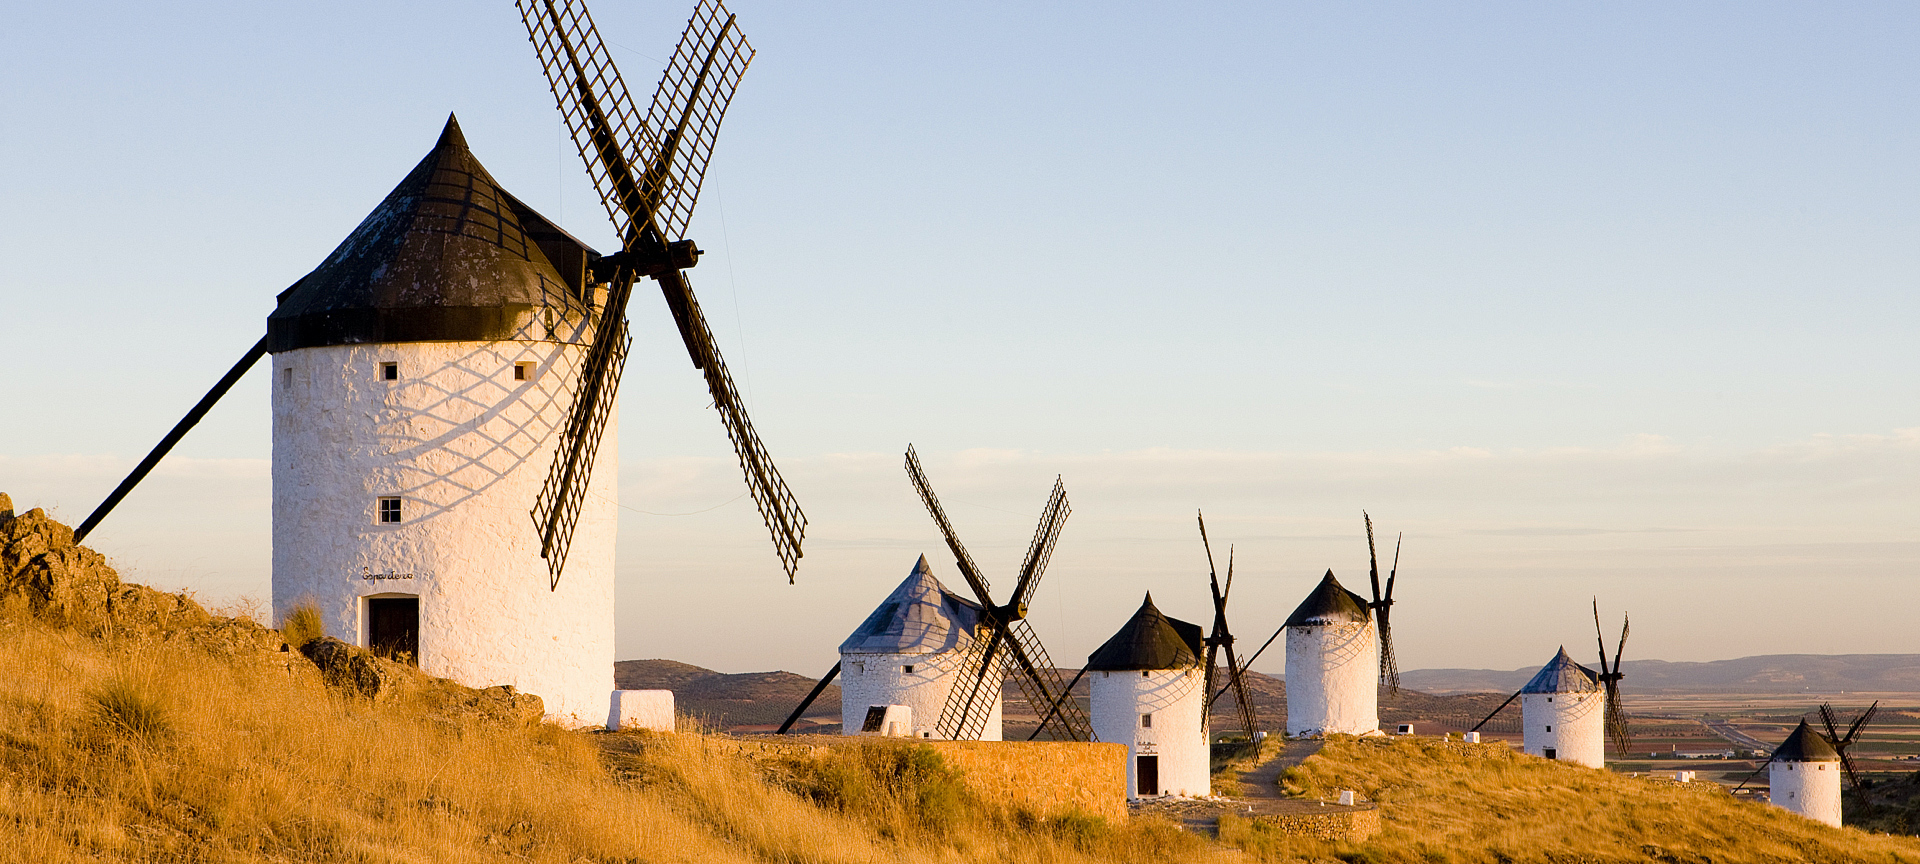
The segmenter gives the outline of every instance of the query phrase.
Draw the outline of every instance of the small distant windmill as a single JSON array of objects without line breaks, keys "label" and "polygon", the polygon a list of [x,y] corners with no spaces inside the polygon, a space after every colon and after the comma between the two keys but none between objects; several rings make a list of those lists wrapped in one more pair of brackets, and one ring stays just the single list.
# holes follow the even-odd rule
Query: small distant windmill
[{"label": "small distant windmill", "polygon": [[1396,579],[1401,537],[1396,539],[1394,562],[1386,581],[1384,592],[1378,571],[1378,563],[1373,528],[1369,514],[1363,511],[1369,548],[1371,585],[1373,598],[1368,608],[1374,611],[1380,640],[1380,678],[1391,693],[1397,694],[1400,689],[1397,661],[1393,648],[1389,620],[1389,611],[1394,602],[1392,594]]},{"label": "small distant windmill", "polygon": [[995,603],[987,581],[959,539],[931,487],[912,446],[908,447],[905,463],[906,471],[954,556],[956,564],[981,605],[980,627],[988,631],[987,638],[974,640],[975,649],[962,665],[962,679],[955,683],[936,727],[943,738],[957,740],[977,740],[988,719],[984,709],[999,692],[1009,667],[1029,704],[1037,712],[1044,712],[1032,737],[1051,728],[1056,740],[1091,741],[1091,726],[1085,713],[1070,696],[1070,685],[1064,682],[1026,618],[1029,604],[1070,510],[1062,482],[1057,478],[1007,603]]},{"label": "small distant windmill", "polygon": [[1630,626],[1628,616],[1623,612],[1623,628],[1613,656],[1613,662],[1609,667],[1598,610],[1596,597],[1593,604],[1596,633],[1600,656],[1601,671],[1598,677],[1605,689],[1605,723],[1608,736],[1613,740],[1618,751],[1624,756],[1631,744],[1631,734],[1620,696],[1619,684],[1625,675],[1621,669],[1621,657]]},{"label": "small distant windmill", "polygon": [[1858,716],[1848,727],[1844,735],[1838,731],[1840,724],[1830,703],[1822,703],[1818,710],[1825,729],[1825,736],[1839,756],[1842,768],[1850,786],[1858,793],[1864,788],[1849,751],[1857,741],[1860,733],[1877,712],[1878,704],[1877,700]]},{"label": "small distant windmill", "polygon": [[1205,692],[1207,697],[1204,707],[1205,715],[1210,717],[1214,701],[1225,692],[1225,687],[1215,690],[1217,656],[1221,653],[1225,654],[1230,686],[1234,692],[1243,726],[1250,741],[1255,738],[1257,727],[1256,717],[1245,686],[1242,666],[1238,663],[1233,646],[1235,640],[1229,630],[1226,615],[1226,605],[1231,591],[1233,576],[1233,550],[1229,554],[1229,571],[1223,587],[1217,574],[1206,532],[1203,515],[1197,515],[1199,528],[1209,563],[1210,589],[1214,610],[1214,615],[1211,633],[1206,638]]},{"label": "small distant windmill", "polygon": [[[1631,733],[1621,701],[1619,685],[1625,674],[1621,671],[1621,658],[1630,623],[1623,612],[1623,629],[1610,666],[1608,660],[1595,597],[1593,607],[1601,665],[1599,673],[1588,672],[1604,690],[1604,721],[1605,731],[1623,756],[1631,744]],[[1511,695],[1469,731],[1477,732],[1523,693],[1525,688]]]}]

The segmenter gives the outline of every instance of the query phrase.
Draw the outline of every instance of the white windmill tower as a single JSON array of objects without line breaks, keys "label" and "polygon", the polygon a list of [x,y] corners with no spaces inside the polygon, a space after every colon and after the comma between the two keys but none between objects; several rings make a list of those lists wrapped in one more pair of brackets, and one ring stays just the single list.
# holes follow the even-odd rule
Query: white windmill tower
[{"label": "white windmill tower", "polygon": [[417,663],[428,673],[478,685],[509,684],[544,697],[550,718],[582,724],[607,716],[614,650],[612,613],[616,496],[615,446],[602,446],[582,507],[567,580],[550,590],[540,537],[524,515],[541,490],[593,336],[593,286],[586,264],[595,254],[500,188],[469,151],[456,121],[450,119],[432,151],[321,265],[282,294],[268,323],[273,381],[273,595],[277,614],[308,602],[320,610],[328,635]]},{"label": "white windmill tower", "polygon": [[1127,785],[1130,797],[1178,796],[1203,797],[1210,794],[1210,751],[1206,712],[1206,675],[1202,663],[1206,636],[1200,626],[1164,616],[1154,605],[1149,593],[1135,615],[1114,635],[1089,656],[1084,672],[1090,676],[1091,724],[1096,741],[1128,744]]},{"label": "white windmill tower", "polygon": [[1774,752],[1768,764],[1770,803],[1797,814],[1836,827],[1842,825],[1841,755],[1826,738],[1817,732],[1803,718],[1799,725]]},{"label": "white windmill tower", "polygon": [[1343,588],[1330,570],[1285,622],[1286,640],[1287,735],[1292,736],[1318,736],[1330,734],[1378,735],[1379,646],[1368,599]]},{"label": "white windmill tower", "polygon": [[[926,558],[921,556],[910,574],[839,647],[843,731],[849,734],[864,728],[869,712],[875,707],[906,706],[913,737],[940,737],[936,725],[956,683],[964,677],[969,653],[976,651],[976,631],[981,619],[979,606],[946,589],[932,574]],[[1002,740],[1002,701],[997,691],[983,701],[987,715],[979,740]]]},{"label": "white windmill tower", "polygon": [[613,449],[601,447],[615,423],[615,397],[629,341],[625,312],[634,284],[647,277],[659,284],[696,368],[701,370],[790,580],[797,565],[806,520],[750,424],[684,272],[701,254],[684,235],[725,109],[754,52],[718,0],[700,0],[646,115],[637,110],[580,0],[525,1],[521,13],[558,103],[621,238],[621,252],[601,257],[506,192],[478,165],[451,119],[433,150],[318,268],[283,293],[262,337],[75,532],[85,537],[254,364],[271,352],[274,425],[274,606],[277,614],[309,601],[319,606],[327,634],[417,663],[428,671],[474,686],[513,684],[543,697],[552,720],[585,724],[606,718],[612,682]]},{"label": "white windmill tower", "polygon": [[1599,674],[1575,662],[1563,647],[1520,691],[1523,732],[1523,752],[1530,755],[1573,762],[1595,768],[1604,768],[1606,696]]}]

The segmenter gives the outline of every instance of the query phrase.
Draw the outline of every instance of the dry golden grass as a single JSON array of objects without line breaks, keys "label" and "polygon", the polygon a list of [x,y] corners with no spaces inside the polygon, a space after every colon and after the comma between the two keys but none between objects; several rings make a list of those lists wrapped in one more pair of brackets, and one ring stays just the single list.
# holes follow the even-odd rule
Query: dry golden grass
[{"label": "dry golden grass", "polygon": [[1319,754],[1287,772],[1283,780],[1290,790],[1311,798],[1333,798],[1342,789],[1356,790],[1380,804],[1384,830],[1366,843],[1321,843],[1267,833],[1243,820],[1224,821],[1220,839],[1271,860],[1418,861],[1443,862],[1571,861],[1759,862],[1920,862],[1920,840],[1827,827],[1763,804],[1737,800],[1716,785],[1647,780],[1521,755],[1500,744],[1473,745],[1429,739],[1334,737]]},{"label": "dry golden grass", "polygon": [[215,656],[180,639],[93,639],[35,621],[16,602],[0,618],[0,770],[0,861],[672,862],[1061,862],[1182,860],[1203,854],[1205,843],[1161,821],[1114,825],[1070,815],[1048,820],[967,798],[936,759],[871,757],[856,749],[805,771],[769,778],[717,739],[697,734],[606,736],[541,726],[522,728],[436,715],[423,704],[375,704],[330,693],[298,654]]}]

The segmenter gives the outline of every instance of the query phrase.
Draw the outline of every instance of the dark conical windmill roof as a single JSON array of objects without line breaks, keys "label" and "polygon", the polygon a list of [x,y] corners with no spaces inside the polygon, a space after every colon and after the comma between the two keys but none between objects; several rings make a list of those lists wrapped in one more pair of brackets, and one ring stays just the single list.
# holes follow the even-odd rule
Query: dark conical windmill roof
[{"label": "dark conical windmill roof", "polygon": [[1556,656],[1538,672],[1519,692],[1526,694],[1540,694],[1590,692],[1600,690],[1599,675],[1592,670],[1574,661],[1562,646]]},{"label": "dark conical windmill roof", "polygon": [[280,295],[277,309],[268,318],[271,352],[314,346],[378,342],[494,340],[512,338],[537,306],[558,306],[579,313],[588,297],[586,266],[596,254],[500,187],[469,150],[456,120],[451,115],[433,149],[317,268]]},{"label": "dark conical windmill roof", "polygon": [[971,640],[980,618],[980,606],[949,591],[933,576],[926,558],[922,555],[909,575],[838,648],[842,654],[939,653],[953,650]]},{"label": "dark conical windmill roof", "polygon": [[1839,755],[1831,743],[1821,734],[1815,731],[1803,718],[1797,727],[1779,747],[1774,750],[1773,761],[1808,762],[1828,762],[1839,761]]},{"label": "dark conical windmill roof", "polygon": [[1365,622],[1370,620],[1369,601],[1364,597],[1347,590],[1338,582],[1331,570],[1328,570],[1319,584],[1287,619],[1284,626],[1317,626],[1334,623]]},{"label": "dark conical windmill roof", "polygon": [[1204,635],[1200,626],[1168,617],[1155,608],[1149,593],[1138,611],[1118,632],[1090,655],[1085,669],[1089,671],[1152,670],[1178,669],[1197,665],[1203,651]]}]

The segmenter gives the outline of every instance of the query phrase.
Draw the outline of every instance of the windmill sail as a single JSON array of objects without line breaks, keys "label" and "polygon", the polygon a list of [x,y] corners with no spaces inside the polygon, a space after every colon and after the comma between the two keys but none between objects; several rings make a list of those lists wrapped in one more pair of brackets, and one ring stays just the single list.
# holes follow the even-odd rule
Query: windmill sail
[{"label": "windmill sail", "polygon": [[1392,693],[1397,694],[1400,689],[1399,674],[1391,636],[1390,619],[1390,610],[1393,604],[1392,593],[1397,572],[1397,564],[1400,546],[1396,540],[1394,567],[1390,572],[1383,591],[1378,566],[1373,527],[1370,516],[1363,510],[1370,559],[1370,578],[1373,598],[1369,606],[1375,614],[1380,644],[1380,679]]},{"label": "windmill sail", "polygon": [[1008,605],[994,604],[987,581],[959,539],[931,487],[914,449],[909,445],[904,468],[955,557],[955,561],[982,606],[981,625],[985,638],[976,638],[960,667],[965,672],[950,693],[937,727],[945,738],[977,741],[985,728],[987,717],[1007,675],[1012,673],[1020,690],[1042,722],[1042,729],[1053,728],[1055,739],[1085,741],[1091,738],[1090,725],[1083,710],[1068,694],[1068,688],[1037,635],[1025,620],[1026,603],[1036,589],[1069,511],[1062,481],[1057,478]]},{"label": "windmill sail", "polygon": [[557,585],[624,364],[627,346],[625,311],[635,279],[645,276],[657,280],[695,367],[701,370],[788,578],[792,582],[802,553],[806,519],[752,426],[685,275],[701,253],[683,239],[727,107],[754,53],[718,0],[704,0],[696,7],[645,117],[638,112],[583,3],[572,0],[519,0],[518,6],[560,110],[622,242],[624,251],[595,263],[595,275],[611,280],[608,297],[549,477],[533,509],[553,585]]},{"label": "windmill sail", "polygon": [[1612,738],[1618,751],[1624,755],[1631,745],[1631,733],[1621,700],[1619,685],[1624,676],[1620,666],[1625,641],[1629,633],[1630,622],[1623,612],[1623,626],[1611,665],[1609,665],[1595,597],[1593,607],[1602,673],[1599,677],[1605,688],[1605,725],[1608,736]]},{"label": "windmill sail", "polygon": [[[1241,722],[1250,741],[1257,734],[1257,720],[1245,686],[1243,672],[1234,652],[1234,638],[1230,632],[1226,617],[1226,605],[1230,595],[1233,577],[1233,552],[1230,547],[1229,570],[1224,588],[1219,580],[1211,552],[1202,514],[1197,512],[1197,521],[1209,567],[1209,584],[1214,613],[1212,629],[1205,641],[1207,652],[1205,660],[1205,701],[1202,714],[1209,717],[1218,695],[1230,688],[1234,691]],[[1215,690],[1217,656],[1224,652],[1227,662],[1228,686]]]}]

